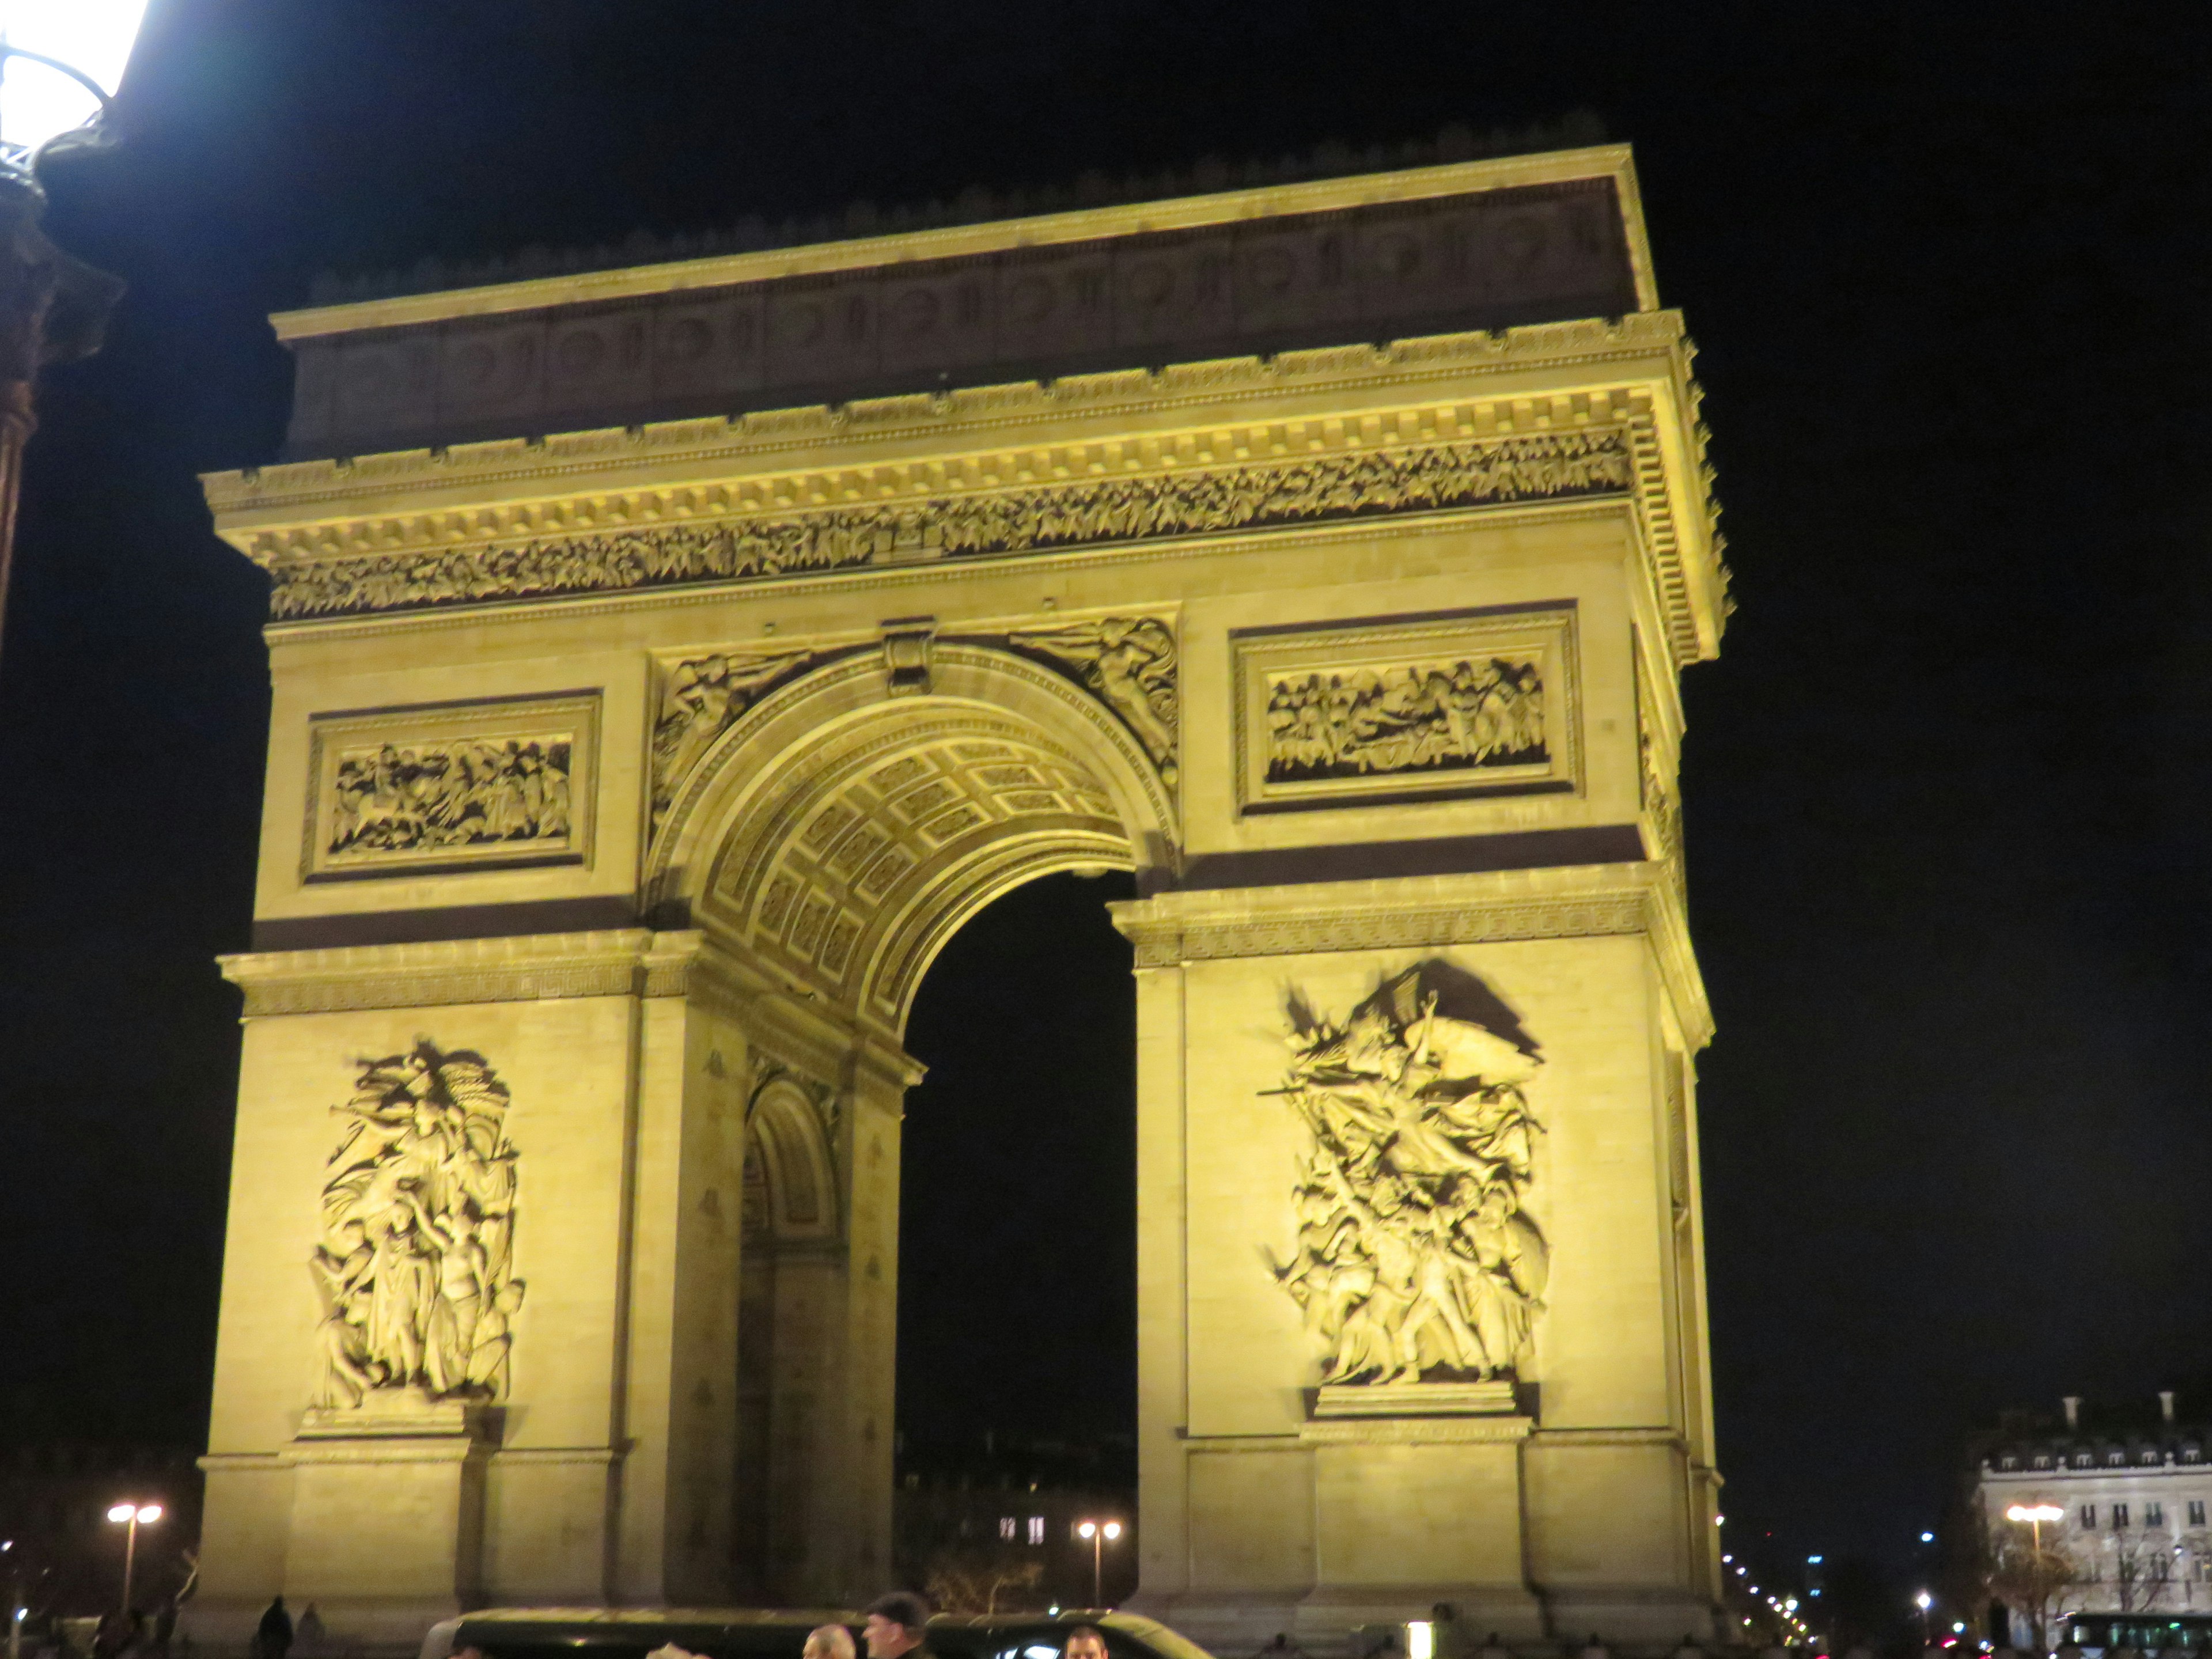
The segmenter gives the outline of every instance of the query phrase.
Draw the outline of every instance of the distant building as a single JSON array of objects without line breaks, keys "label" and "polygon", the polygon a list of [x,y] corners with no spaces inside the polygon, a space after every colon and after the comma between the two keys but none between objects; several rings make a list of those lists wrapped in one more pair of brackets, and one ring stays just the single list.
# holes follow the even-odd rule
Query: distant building
[{"label": "distant building", "polygon": [[[987,1437],[981,1453],[939,1450],[937,1455],[908,1455],[902,1442],[901,1470],[894,1498],[894,1551],[897,1571],[919,1586],[964,1568],[964,1588],[974,1594],[997,1573],[1007,1575],[999,1610],[1093,1606],[1094,1540],[1100,1604],[1114,1606],[1133,1591],[1136,1580],[1135,1493],[1118,1449]],[[1085,1539],[1079,1530],[1086,1522],[1098,1527],[1113,1522],[1120,1534],[1109,1541]]]},{"label": "distant building", "polygon": [[2178,1423],[2172,1391],[2160,1393],[2160,1421],[2154,1426],[2101,1431],[2084,1425],[2078,1395],[2064,1399],[2064,1425],[2004,1430],[1979,1448],[1978,1498],[1992,1531],[2005,1525],[2008,1509],[2048,1505],[2063,1511],[2063,1520],[2043,1523],[2043,1542],[2062,1547],[2078,1565],[2083,1578],[2065,1596],[2069,1610],[2091,1613],[2212,1612],[2212,1426]]}]

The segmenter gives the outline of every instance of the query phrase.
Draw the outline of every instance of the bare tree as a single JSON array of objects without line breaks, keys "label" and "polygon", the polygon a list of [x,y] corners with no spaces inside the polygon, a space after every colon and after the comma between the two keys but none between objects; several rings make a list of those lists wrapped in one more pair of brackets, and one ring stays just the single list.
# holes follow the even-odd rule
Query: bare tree
[{"label": "bare tree", "polygon": [[1980,1574],[1983,1591],[2027,1621],[2035,1651],[2051,1652],[2050,1633],[2069,1611],[2079,1603],[2078,1590],[2090,1580],[2063,1540],[2065,1535],[2056,1527],[2045,1529],[2039,1540],[2030,1526],[2007,1521],[1988,1524],[1981,1553]]},{"label": "bare tree", "polygon": [[1043,1562],[1032,1557],[1026,1559],[1013,1550],[983,1548],[947,1550],[935,1556],[929,1566],[924,1591],[940,1611],[954,1613],[993,1613],[1019,1609],[1043,1577]]},{"label": "bare tree", "polygon": [[2148,1613],[2159,1607],[2172,1594],[2173,1583],[2173,1557],[2171,1548],[2160,1539],[2121,1533],[2115,1537],[2113,1551],[2113,1584],[2118,1611],[2123,1613]]}]

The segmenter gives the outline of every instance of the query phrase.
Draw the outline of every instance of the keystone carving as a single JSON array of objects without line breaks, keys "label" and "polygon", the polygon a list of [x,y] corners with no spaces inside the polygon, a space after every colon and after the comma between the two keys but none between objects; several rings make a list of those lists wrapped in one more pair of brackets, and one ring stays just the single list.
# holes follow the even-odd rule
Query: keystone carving
[{"label": "keystone carving", "polygon": [[1298,1228],[1297,1255],[1274,1275],[1304,1311],[1306,1327],[1324,1355],[1322,1381],[1328,1384],[1384,1384],[1512,1376],[1525,1353],[1548,1273],[1548,1245],[1526,1210],[1538,1124],[1521,1091],[1542,1063],[1516,1020],[1478,978],[1437,957],[1384,981],[1340,1026],[1318,1018],[1296,992],[1287,1004],[1291,1063],[1284,1086],[1265,1092],[1285,1099],[1309,1133],[1293,1201]]},{"label": "keystone carving", "polygon": [[1013,646],[1046,657],[1067,669],[1113,709],[1140,742],[1165,782],[1174,783],[1178,720],[1176,678],[1177,652],[1173,635],[1164,623],[1150,617],[1108,617],[1051,629],[1018,630],[1007,636]]},{"label": "keystone carving", "polygon": [[653,824],[657,830],[677,791],[714,741],[768,691],[811,665],[817,653],[801,650],[764,656],[720,653],[680,662],[671,672],[664,689],[653,744]]},{"label": "keystone carving", "polygon": [[480,1055],[468,1051],[442,1052],[425,1037],[410,1053],[362,1062],[352,1099],[331,1111],[351,1121],[331,1158],[322,1197],[322,1238],[309,1262],[324,1313],[319,1334],[323,1370],[315,1402],[324,1407],[359,1406],[371,1390],[419,1388],[434,1397],[504,1398],[509,1382],[510,1323],[526,1289],[510,1271],[518,1158],[504,1131],[510,1092]]},{"label": "keystone carving", "polygon": [[1623,492],[1635,483],[1627,435],[1619,428],[1542,433],[1152,477],[1085,481],[878,507],[844,507],[524,543],[276,562],[270,614],[277,619],[356,614],[773,576],[890,561],[919,548],[950,557],[994,555],[1493,502]]}]

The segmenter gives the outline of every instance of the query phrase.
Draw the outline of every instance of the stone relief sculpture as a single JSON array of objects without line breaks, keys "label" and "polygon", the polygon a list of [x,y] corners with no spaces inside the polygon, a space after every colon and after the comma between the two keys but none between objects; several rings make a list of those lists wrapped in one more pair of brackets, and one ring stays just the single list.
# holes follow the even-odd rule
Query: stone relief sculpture
[{"label": "stone relief sculpture", "polygon": [[653,738],[653,819],[656,829],[682,782],[717,737],[775,684],[809,665],[817,653],[803,649],[763,656],[721,653],[679,663],[669,672]]},{"label": "stone relief sculpture", "polygon": [[1052,629],[1018,630],[1007,636],[1013,646],[1043,655],[1072,670],[1115,712],[1135,734],[1166,782],[1173,783],[1178,712],[1176,678],[1177,654],[1174,635],[1165,623],[1150,617],[1106,617]]},{"label": "stone relief sculpture", "polygon": [[1525,1208],[1533,1177],[1533,1140],[1541,1130],[1521,1090],[1542,1064],[1516,1020],[1479,979],[1437,958],[1387,980],[1339,1026],[1316,1017],[1296,994],[1288,1005],[1291,1060],[1284,1087],[1271,1091],[1297,1113],[1310,1135],[1295,1190],[1297,1255],[1273,1270],[1322,1352],[1324,1384],[1367,1384],[1511,1377],[1524,1358],[1548,1274],[1548,1244]]},{"label": "stone relief sculpture", "polygon": [[352,1100],[331,1110],[351,1121],[329,1161],[322,1199],[322,1238],[309,1263],[323,1310],[318,1406],[358,1407],[372,1390],[418,1388],[434,1398],[503,1399],[508,1385],[512,1317],[521,1305],[526,1285],[511,1273],[517,1154],[504,1133],[510,1094],[480,1055],[466,1051],[441,1052],[425,1038],[409,1053],[361,1062]]},{"label": "stone relief sculpture", "polygon": [[398,745],[390,744],[341,753],[337,760],[325,848],[329,855],[361,855],[504,843],[564,842],[571,832],[570,777],[572,735],[556,734]]},{"label": "stone relief sculpture", "polygon": [[1381,669],[1271,676],[1268,692],[1267,778],[1271,781],[1353,777],[1364,775],[1540,763],[1547,760],[1542,678],[1536,663],[1496,658],[1419,662]]},{"label": "stone relief sculpture", "polygon": [[272,559],[271,616],[277,619],[396,611],[834,569],[910,556],[916,549],[947,557],[977,556],[1469,504],[1626,491],[1635,481],[1626,432],[1612,428],[1583,432],[1530,434],[1150,477],[1099,480],[933,499],[896,507],[854,507],[616,533],[392,554]]}]

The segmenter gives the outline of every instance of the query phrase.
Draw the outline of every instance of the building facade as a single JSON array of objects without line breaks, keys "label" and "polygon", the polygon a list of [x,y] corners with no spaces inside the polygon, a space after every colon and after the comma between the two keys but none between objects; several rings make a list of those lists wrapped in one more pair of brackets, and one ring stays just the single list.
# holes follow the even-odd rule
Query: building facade
[{"label": "building facade", "polygon": [[2075,1572],[2061,1601],[2068,1612],[2212,1614],[2212,1524],[2208,1524],[2208,1505],[2212,1505],[2212,1428],[2177,1422],[2172,1392],[2160,1394],[2160,1421],[2154,1427],[2100,1432],[2084,1425],[2079,1397],[2065,1400],[2063,1425],[2044,1432],[2002,1435],[1984,1448],[1978,1463],[1978,1499],[1984,1521],[1993,1533],[2007,1526],[2007,1510],[2046,1505],[2063,1511],[2063,1519],[2042,1524],[2043,1545],[2063,1551]]}]

